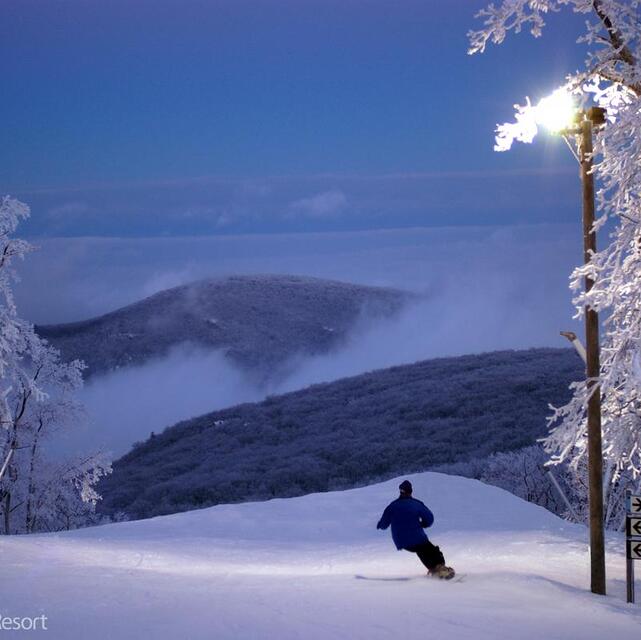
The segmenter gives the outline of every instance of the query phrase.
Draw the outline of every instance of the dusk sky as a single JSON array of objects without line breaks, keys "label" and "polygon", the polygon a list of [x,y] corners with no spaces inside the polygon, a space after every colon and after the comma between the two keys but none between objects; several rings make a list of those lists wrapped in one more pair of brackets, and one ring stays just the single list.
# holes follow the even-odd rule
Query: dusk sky
[{"label": "dusk sky", "polygon": [[467,30],[480,26],[474,15],[486,2],[474,0],[430,0],[166,1],[39,1],[3,2],[0,53],[4,89],[0,107],[1,164],[0,188],[31,204],[33,216],[22,232],[34,236],[163,236],[377,229],[401,227],[576,222],[579,202],[575,163],[561,141],[548,138],[501,155],[492,150],[495,124],[512,119],[512,105],[528,95],[536,100],[554,88],[582,61],[581,47],[572,43],[583,27],[580,16],[556,15],[540,40],[523,33],[481,55],[467,56]]}]

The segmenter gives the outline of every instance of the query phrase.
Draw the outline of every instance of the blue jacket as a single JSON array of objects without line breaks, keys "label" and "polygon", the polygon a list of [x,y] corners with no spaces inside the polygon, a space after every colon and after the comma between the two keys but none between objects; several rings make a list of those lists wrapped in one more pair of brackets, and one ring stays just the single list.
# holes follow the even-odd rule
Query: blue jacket
[{"label": "blue jacket", "polygon": [[428,538],[423,529],[431,526],[435,520],[431,511],[421,501],[411,497],[401,496],[387,506],[377,525],[377,529],[387,529],[391,523],[392,531],[392,537],[397,549],[408,549],[425,542]]}]

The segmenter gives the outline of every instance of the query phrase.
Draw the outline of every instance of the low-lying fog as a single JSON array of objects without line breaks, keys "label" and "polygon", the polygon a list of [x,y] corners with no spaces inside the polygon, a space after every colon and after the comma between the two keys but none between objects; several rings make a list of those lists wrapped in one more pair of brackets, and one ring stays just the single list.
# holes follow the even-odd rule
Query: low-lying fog
[{"label": "low-lying fog", "polygon": [[422,293],[422,301],[409,307],[394,320],[373,322],[364,316],[345,347],[324,356],[300,359],[291,364],[289,377],[268,388],[259,388],[220,354],[184,348],[174,350],[167,358],[93,379],[86,386],[81,397],[88,408],[90,423],[83,432],[68,437],[67,446],[101,446],[121,455],[135,442],[180,420],[245,401],[255,401],[265,396],[378,368],[434,357],[511,348],[565,345],[557,332],[575,326],[567,283],[570,269],[581,258],[580,229],[561,224],[528,227],[415,229],[353,233],[168,239],[51,239],[38,242],[41,249],[20,266],[22,281],[17,293],[20,313],[36,323],[63,322],[91,317],[135,301],[157,291],[208,276],[255,273],[296,274],[402,288]]}]

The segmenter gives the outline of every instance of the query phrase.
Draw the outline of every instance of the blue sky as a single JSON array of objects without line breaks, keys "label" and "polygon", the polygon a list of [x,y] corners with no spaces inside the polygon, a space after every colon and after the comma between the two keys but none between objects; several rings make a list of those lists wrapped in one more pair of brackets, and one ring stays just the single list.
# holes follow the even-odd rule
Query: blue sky
[{"label": "blue sky", "polygon": [[[545,95],[581,64],[582,52],[574,43],[583,25],[575,16],[555,16],[541,40],[523,34],[481,56],[468,57],[466,34],[483,2],[475,0],[18,0],[0,3],[0,78],[0,194],[9,193],[30,204],[33,217],[18,230],[38,247],[20,266],[16,295],[20,315],[37,324],[72,322],[103,314],[168,288],[204,278],[257,273],[294,274],[412,290],[422,301],[382,327],[361,326],[345,349],[325,359],[308,361],[292,380],[301,385],[424,358],[499,349],[566,345],[558,331],[577,328],[567,286],[571,267],[582,259],[579,180],[573,158],[560,140],[547,137],[500,155],[492,150],[495,123],[511,119],[513,103]],[[113,434],[145,432],[214,407],[254,399],[256,393],[213,353],[195,361],[179,354],[128,376],[127,370],[89,387],[84,399],[95,422]],[[158,390],[169,381],[178,385],[158,404]]]},{"label": "blue sky", "polygon": [[559,140],[545,139],[503,155],[492,151],[494,125],[512,117],[511,105],[529,95],[536,99],[550,90],[582,62],[582,50],[573,43],[582,28],[582,19],[571,14],[552,17],[544,36],[536,41],[524,33],[480,56],[467,56],[466,31],[478,24],[472,16],[485,3],[474,0],[333,1],[325,0],[141,1],[23,1],[3,4],[0,55],[4,91],[0,107],[1,164],[0,187],[32,205],[33,217],[23,231],[34,236],[173,236],[354,230],[423,226],[575,222],[579,203],[574,162]]}]

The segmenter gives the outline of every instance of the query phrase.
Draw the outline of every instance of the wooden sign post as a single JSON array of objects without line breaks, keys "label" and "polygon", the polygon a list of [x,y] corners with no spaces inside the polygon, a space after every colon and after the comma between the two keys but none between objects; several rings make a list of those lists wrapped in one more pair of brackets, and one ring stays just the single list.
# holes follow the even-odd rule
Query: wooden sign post
[{"label": "wooden sign post", "polygon": [[626,495],[626,569],[627,595],[627,603],[635,603],[634,560],[641,560],[641,495],[634,495],[628,491]]}]

